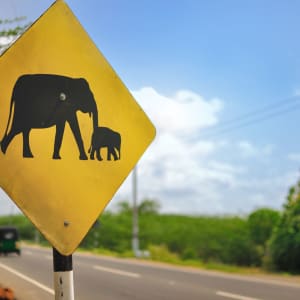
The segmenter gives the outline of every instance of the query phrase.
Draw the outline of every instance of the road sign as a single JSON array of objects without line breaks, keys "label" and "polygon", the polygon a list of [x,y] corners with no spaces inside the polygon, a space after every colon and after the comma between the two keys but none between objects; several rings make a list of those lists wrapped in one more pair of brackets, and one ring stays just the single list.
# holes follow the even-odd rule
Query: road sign
[{"label": "road sign", "polygon": [[106,60],[91,40],[64,1],[58,0],[0,57],[0,137],[1,141],[0,160],[0,185],[19,207],[59,252],[67,256],[73,252],[123,182],[155,136],[155,128]]}]

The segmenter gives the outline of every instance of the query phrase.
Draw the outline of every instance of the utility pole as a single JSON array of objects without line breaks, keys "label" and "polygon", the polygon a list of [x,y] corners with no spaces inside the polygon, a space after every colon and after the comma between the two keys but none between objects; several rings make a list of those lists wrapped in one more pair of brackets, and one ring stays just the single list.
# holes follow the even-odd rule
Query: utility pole
[{"label": "utility pole", "polygon": [[13,225],[13,220],[14,208],[14,204],[11,204],[11,208],[9,220],[9,225]]},{"label": "utility pole", "polygon": [[137,195],[137,165],[136,165],[132,173],[132,187],[133,207],[133,212],[132,225],[133,223],[132,232],[132,250],[135,256],[138,257],[139,255],[139,240],[138,233],[139,235],[138,218],[138,214]]}]

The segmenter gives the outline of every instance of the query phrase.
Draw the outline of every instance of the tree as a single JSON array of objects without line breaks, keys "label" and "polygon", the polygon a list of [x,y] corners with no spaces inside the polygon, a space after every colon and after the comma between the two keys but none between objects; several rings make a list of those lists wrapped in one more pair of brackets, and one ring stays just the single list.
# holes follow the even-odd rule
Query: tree
[{"label": "tree", "polygon": [[[139,214],[157,214],[159,213],[160,205],[156,200],[148,199],[143,199],[138,206],[138,210]],[[119,203],[118,204],[118,213],[122,214],[123,213],[132,213],[133,208],[131,204],[127,201],[123,201]]]},{"label": "tree", "polygon": [[132,213],[132,206],[128,203],[130,202],[124,201],[117,203],[117,209],[119,214],[123,214],[126,213],[124,214]]},{"label": "tree", "polygon": [[248,224],[251,238],[254,243],[261,246],[265,249],[266,247],[267,242],[270,238],[273,230],[274,228],[277,224],[280,218],[280,213],[277,211],[272,209],[266,208],[262,208],[256,210],[249,215],[248,220]]},{"label": "tree", "polygon": [[138,209],[140,214],[157,214],[159,213],[160,205],[156,200],[149,199],[145,199],[139,204]]},{"label": "tree", "polygon": [[20,25],[16,25],[18,26],[11,27],[11,24],[23,21],[27,18],[23,17],[19,17],[19,18],[0,20],[0,54],[6,49],[7,49],[12,42],[23,33],[30,24]]},{"label": "tree", "polygon": [[299,272],[300,270],[300,200],[300,180],[296,185],[290,188],[285,205],[284,206],[284,211],[282,216],[277,227],[274,232],[270,241],[269,250],[271,260],[273,264],[276,269],[281,270],[293,272]]}]

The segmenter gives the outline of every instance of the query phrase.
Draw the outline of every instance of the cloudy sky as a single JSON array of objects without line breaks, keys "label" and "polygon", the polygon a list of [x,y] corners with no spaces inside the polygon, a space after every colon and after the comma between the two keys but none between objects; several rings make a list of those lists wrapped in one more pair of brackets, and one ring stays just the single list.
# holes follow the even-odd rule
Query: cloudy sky
[{"label": "cloudy sky", "polygon": [[[246,214],[259,207],[281,208],[289,188],[299,177],[300,153],[299,133],[300,95],[300,41],[298,36],[300,3],[296,1],[253,0],[249,1],[217,0],[208,1],[194,0],[84,0],[66,0],[69,5],[93,40],[157,127],[157,137],[138,164],[138,199],[150,198],[159,200],[163,212],[190,214]],[[48,0],[0,0],[0,19],[26,16],[28,21],[34,20],[53,2]],[[120,200],[131,199],[131,176],[119,190],[109,206],[112,210]],[[10,200],[0,191],[0,215],[17,211]]]}]

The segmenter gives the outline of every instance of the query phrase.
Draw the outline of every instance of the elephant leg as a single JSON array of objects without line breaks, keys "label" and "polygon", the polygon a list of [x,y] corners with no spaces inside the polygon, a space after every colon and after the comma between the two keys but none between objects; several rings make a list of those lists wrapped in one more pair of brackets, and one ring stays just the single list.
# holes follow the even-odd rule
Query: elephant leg
[{"label": "elephant leg", "polygon": [[7,134],[9,135],[5,135],[2,141],[1,142],[1,151],[5,154],[8,147],[10,143],[17,133],[16,131],[12,130]]},{"label": "elephant leg", "polygon": [[110,161],[111,159],[111,148],[109,147],[107,147],[107,160]]},{"label": "elephant leg", "polygon": [[53,159],[61,159],[60,154],[59,154],[62,142],[63,135],[65,127],[65,122],[61,122],[61,123],[56,124],[56,128],[55,141],[54,146]]},{"label": "elephant leg", "polygon": [[33,156],[33,155],[30,148],[29,139],[29,134],[31,129],[27,129],[22,132],[23,136],[23,157],[32,158]]},{"label": "elephant leg", "polygon": [[121,154],[120,149],[121,148],[117,147],[118,155],[118,160],[122,159],[121,158]]},{"label": "elephant leg", "polygon": [[118,160],[118,156],[116,151],[114,147],[112,149],[113,151],[112,152],[114,159],[114,160]]},{"label": "elephant leg", "polygon": [[94,160],[94,156],[96,149],[92,146],[91,145],[90,159],[93,160]]},{"label": "elephant leg", "polygon": [[107,153],[109,157],[108,156],[108,160],[111,160],[111,155],[113,155],[114,159],[114,161],[118,159],[116,152],[114,147],[108,147],[108,153]]},{"label": "elephant leg", "polygon": [[88,158],[85,152],[84,147],[83,141],[81,135],[80,129],[76,115],[67,121],[69,122],[69,123],[74,136],[80,153],[79,159],[82,160],[87,160]]},{"label": "elephant leg", "polygon": [[100,149],[101,149],[100,146],[97,150],[96,155],[97,155],[97,159],[100,161],[102,161],[103,160],[101,156]]}]

